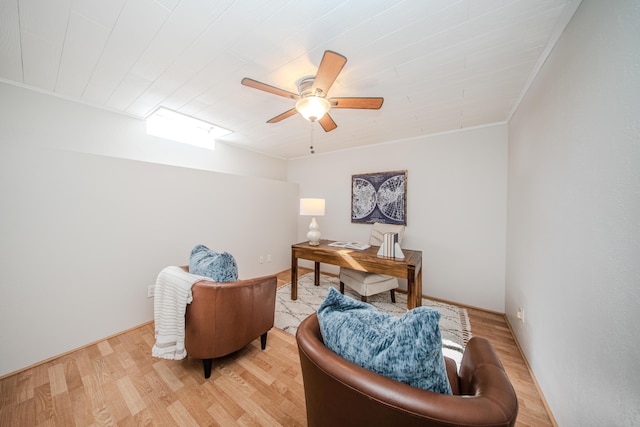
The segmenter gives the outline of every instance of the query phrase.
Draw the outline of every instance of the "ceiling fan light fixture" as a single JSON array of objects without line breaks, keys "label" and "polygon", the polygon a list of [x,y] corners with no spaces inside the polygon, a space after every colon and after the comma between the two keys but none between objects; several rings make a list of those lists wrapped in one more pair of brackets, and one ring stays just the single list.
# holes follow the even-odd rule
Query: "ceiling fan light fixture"
[{"label": "ceiling fan light fixture", "polygon": [[307,120],[313,122],[321,119],[331,108],[330,102],[324,98],[316,96],[308,96],[303,98],[302,98],[296,102],[295,109]]}]

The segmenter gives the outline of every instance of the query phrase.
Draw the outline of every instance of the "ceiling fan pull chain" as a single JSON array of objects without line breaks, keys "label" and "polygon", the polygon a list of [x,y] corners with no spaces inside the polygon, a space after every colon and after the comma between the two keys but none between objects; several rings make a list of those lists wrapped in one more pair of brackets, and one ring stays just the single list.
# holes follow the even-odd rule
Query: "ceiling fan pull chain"
[{"label": "ceiling fan pull chain", "polygon": [[315,153],[314,146],[314,138],[313,122],[308,122],[310,123],[311,131],[311,138],[310,153],[313,154]]}]

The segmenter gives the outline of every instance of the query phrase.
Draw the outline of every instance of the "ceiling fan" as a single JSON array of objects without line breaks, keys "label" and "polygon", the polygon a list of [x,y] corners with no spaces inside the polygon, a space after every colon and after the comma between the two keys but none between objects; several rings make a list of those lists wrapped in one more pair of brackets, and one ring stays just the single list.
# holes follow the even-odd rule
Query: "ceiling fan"
[{"label": "ceiling fan", "polygon": [[297,101],[295,107],[267,121],[267,123],[275,123],[299,113],[306,119],[312,122],[317,121],[326,132],[336,129],[337,125],[328,113],[331,108],[362,109],[380,109],[385,99],[378,97],[341,97],[327,98],[328,92],[347,61],[346,57],[335,52],[328,50],[325,51],[316,75],[304,77],[298,80],[298,94],[291,92],[248,78],[243,78],[241,83],[246,86]]}]

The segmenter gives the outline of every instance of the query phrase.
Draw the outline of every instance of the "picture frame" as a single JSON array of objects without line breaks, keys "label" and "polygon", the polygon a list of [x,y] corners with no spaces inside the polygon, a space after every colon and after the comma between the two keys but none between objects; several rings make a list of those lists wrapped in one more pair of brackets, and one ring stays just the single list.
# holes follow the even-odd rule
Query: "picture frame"
[{"label": "picture frame", "polygon": [[368,224],[375,223],[406,225],[407,221],[406,211],[407,205],[407,170],[392,171],[360,174],[352,174],[351,209],[351,222]]}]

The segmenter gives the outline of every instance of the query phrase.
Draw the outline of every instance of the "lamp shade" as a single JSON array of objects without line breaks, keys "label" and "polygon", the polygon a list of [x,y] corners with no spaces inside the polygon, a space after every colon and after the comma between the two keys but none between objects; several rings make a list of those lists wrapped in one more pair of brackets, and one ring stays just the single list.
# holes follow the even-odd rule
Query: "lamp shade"
[{"label": "lamp shade", "polygon": [[300,215],[311,216],[323,216],[325,213],[325,199],[313,198],[301,198],[300,201]]},{"label": "lamp shade", "polygon": [[297,101],[295,105],[296,110],[307,120],[313,122],[321,119],[329,110],[332,107],[327,99],[315,96],[307,96]]}]

